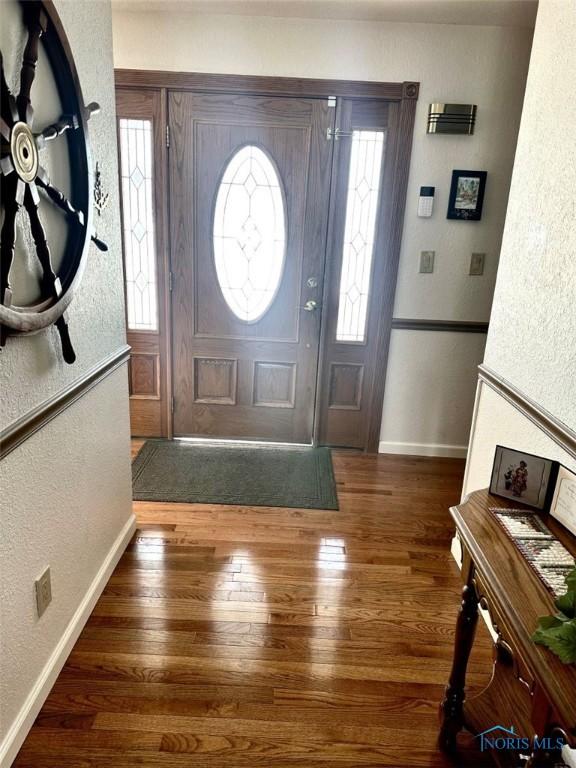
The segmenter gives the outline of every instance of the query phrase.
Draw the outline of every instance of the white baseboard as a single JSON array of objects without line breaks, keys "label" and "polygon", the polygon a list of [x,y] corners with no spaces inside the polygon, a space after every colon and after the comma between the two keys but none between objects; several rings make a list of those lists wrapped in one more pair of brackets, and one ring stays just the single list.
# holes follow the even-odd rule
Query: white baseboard
[{"label": "white baseboard", "polygon": [[0,768],[9,768],[16,756],[44,702],[53,686],[72,649],[121,556],[126,548],[136,528],[135,515],[131,515],[115,541],[53,652],[47,662],[0,746]]},{"label": "white baseboard", "polygon": [[446,457],[457,458],[466,458],[468,449],[468,446],[464,445],[437,444],[431,443],[412,443],[380,441],[379,446],[379,453],[424,456]]}]

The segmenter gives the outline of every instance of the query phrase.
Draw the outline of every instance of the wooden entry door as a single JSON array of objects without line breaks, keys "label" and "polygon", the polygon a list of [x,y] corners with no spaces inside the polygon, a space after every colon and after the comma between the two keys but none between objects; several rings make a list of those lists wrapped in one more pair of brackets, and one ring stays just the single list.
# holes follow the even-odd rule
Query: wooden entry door
[{"label": "wooden entry door", "polygon": [[170,149],[169,153],[172,268],[173,374],[173,435],[310,443],[312,439],[319,349],[321,301],[329,201],[332,142],[327,140],[328,129],[334,127],[334,109],[323,99],[171,92],[169,96]]}]

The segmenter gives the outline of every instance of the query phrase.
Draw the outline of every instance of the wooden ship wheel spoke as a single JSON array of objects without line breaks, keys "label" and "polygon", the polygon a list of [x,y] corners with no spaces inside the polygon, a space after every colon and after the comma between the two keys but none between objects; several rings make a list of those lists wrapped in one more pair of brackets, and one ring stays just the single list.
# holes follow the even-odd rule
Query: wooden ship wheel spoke
[{"label": "wooden ship wheel spoke", "polygon": [[[4,211],[0,248],[0,346],[4,346],[8,334],[15,333],[34,333],[55,323],[60,336],[64,361],[74,363],[75,355],[70,339],[65,313],[82,273],[90,240],[103,252],[108,247],[93,234],[91,214],[92,185],[87,134],[87,120],[100,109],[97,103],[84,105],[72,56],[57,14],[51,0],[21,0],[22,16],[27,35],[21,64],[19,92],[15,98],[9,87],[4,68],[4,60],[0,53],[0,77],[1,99],[0,132],[1,147],[0,168],[1,199]],[[27,216],[36,256],[41,269],[40,288],[40,301],[28,306],[16,306],[10,276],[16,254],[18,213],[21,209]],[[44,45],[64,110],[59,120],[48,125],[38,132],[33,132],[35,112],[32,102],[32,88],[35,80],[41,41]],[[72,189],[80,204],[74,203],[53,183],[40,161],[40,153],[61,136],[67,142],[70,167],[78,177],[72,179]],[[40,214],[41,195],[65,216],[68,232],[65,252],[60,275],[55,271],[47,233]]]}]

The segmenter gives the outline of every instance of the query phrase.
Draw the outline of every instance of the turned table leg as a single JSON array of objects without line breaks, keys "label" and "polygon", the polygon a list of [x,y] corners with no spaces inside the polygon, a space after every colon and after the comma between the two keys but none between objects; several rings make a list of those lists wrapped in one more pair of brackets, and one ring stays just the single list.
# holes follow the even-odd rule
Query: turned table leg
[{"label": "turned table leg", "polygon": [[456,736],[463,726],[463,705],[465,697],[465,681],[467,666],[474,639],[478,616],[478,599],[473,585],[469,583],[463,588],[461,606],[456,625],[455,644],[453,662],[448,685],[445,690],[445,696],[440,708],[441,724],[438,743],[440,748],[444,751],[453,751],[456,746]]}]

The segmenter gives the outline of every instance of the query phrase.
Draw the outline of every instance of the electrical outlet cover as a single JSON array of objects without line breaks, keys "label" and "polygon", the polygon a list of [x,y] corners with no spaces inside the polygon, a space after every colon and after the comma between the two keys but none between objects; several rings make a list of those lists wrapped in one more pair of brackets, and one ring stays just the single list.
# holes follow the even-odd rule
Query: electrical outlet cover
[{"label": "electrical outlet cover", "polygon": [[50,568],[47,568],[43,574],[36,580],[35,584],[37,609],[38,617],[41,617],[46,610],[52,600]]},{"label": "electrical outlet cover", "polygon": [[419,272],[423,274],[429,274],[434,272],[435,251],[421,251],[420,256],[420,261]]},{"label": "electrical outlet cover", "polygon": [[484,274],[485,256],[487,255],[484,253],[472,253],[470,263],[469,275],[474,276],[479,276]]}]

